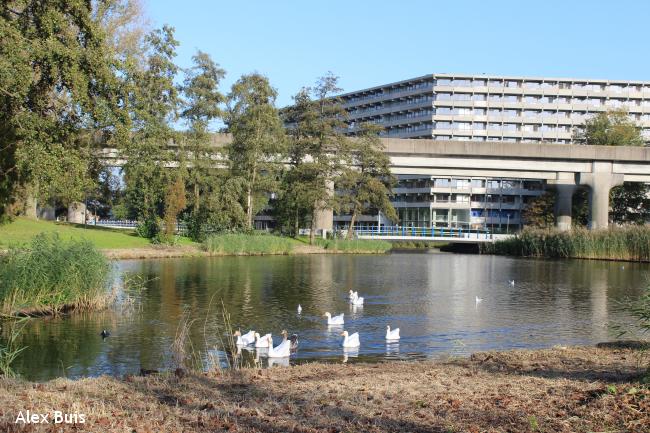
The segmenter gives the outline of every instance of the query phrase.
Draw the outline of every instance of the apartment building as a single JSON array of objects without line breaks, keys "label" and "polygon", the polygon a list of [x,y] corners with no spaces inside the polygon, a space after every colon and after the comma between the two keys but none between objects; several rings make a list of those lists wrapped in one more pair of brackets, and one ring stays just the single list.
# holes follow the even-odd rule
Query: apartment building
[{"label": "apartment building", "polygon": [[508,141],[519,142],[534,141],[571,143],[574,128],[596,113],[613,109],[625,109],[636,123],[641,126],[644,137],[650,142],[650,82],[543,78],[505,77],[478,75],[434,74],[340,95],[349,114],[349,133],[354,135],[359,123],[371,122],[384,126],[384,136],[399,138],[430,138],[443,140]]},{"label": "apartment building", "polygon": [[[625,109],[633,121],[641,127],[644,138],[650,143],[650,82],[583,79],[538,78],[475,75],[433,74],[340,95],[349,114],[349,134],[354,135],[361,123],[370,122],[383,126],[382,136],[398,138],[423,138],[443,140],[503,141],[527,143],[532,142],[573,143],[574,128],[598,112],[615,109]],[[419,227],[448,227],[483,228],[495,231],[515,230],[523,226],[522,215],[528,203],[543,193],[546,187],[543,181],[509,179],[415,176],[398,176],[398,184],[394,191],[393,203],[400,217],[400,225]],[[380,216],[367,216],[359,222],[359,227],[371,227],[383,222]],[[340,215],[335,217],[335,224],[340,228],[346,228],[349,217]]]}]

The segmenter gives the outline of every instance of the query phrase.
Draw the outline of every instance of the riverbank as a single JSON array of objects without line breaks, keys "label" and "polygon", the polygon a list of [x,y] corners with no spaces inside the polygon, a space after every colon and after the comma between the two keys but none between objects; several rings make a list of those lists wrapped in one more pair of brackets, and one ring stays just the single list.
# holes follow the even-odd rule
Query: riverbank
[{"label": "riverbank", "polygon": [[17,218],[14,222],[0,226],[0,255],[7,252],[10,246],[26,246],[40,233],[55,233],[64,241],[74,241],[87,240],[110,259],[139,259],[229,256],[328,254],[346,253],[351,254],[370,254],[385,253],[391,249],[391,244],[385,241],[367,240],[329,240],[317,239],[316,245],[309,245],[306,237],[298,239],[288,238],[271,235],[228,235],[216,236],[214,242],[197,243],[185,237],[179,237],[176,245],[171,246],[167,245],[153,244],[147,239],[136,236],[132,230],[118,229],[45,221],[32,220],[25,218]]},{"label": "riverbank", "polygon": [[113,378],[109,377],[91,378],[76,381],[60,379],[40,384],[8,379],[0,380],[0,432],[53,431],[60,426],[50,425],[33,426],[27,430],[14,423],[20,410],[30,410],[35,413],[48,413],[54,410],[85,415],[86,422],[76,427],[89,432],[157,431],[318,432],[445,432],[467,431],[552,432],[611,431],[645,432],[650,428],[650,390],[640,382],[643,351],[616,348],[572,347],[543,350],[478,353],[470,357],[436,362],[390,362],[375,364],[306,364],[288,368],[250,369],[225,373]]},{"label": "riverbank", "polygon": [[490,254],[530,257],[559,258],[569,258],[650,262],[650,226],[627,226],[625,227],[615,227],[599,230],[575,229],[564,231],[536,229],[526,229],[513,237],[491,243],[481,244],[481,253]]}]

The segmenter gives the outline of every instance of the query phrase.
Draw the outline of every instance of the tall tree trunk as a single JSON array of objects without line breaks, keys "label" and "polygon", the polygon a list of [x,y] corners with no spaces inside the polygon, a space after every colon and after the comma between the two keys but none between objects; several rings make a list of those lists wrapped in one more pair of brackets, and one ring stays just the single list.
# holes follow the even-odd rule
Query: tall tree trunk
[{"label": "tall tree trunk", "polygon": [[295,210],[294,220],[293,235],[294,237],[298,237],[299,233],[299,212],[297,206]]},{"label": "tall tree trunk", "polygon": [[354,232],[354,225],[356,221],[357,215],[357,210],[356,205],[353,209],[352,215],[349,228],[347,232],[346,239],[350,240],[351,239]]},{"label": "tall tree trunk", "polygon": [[200,194],[198,182],[195,179],[194,190],[194,211],[195,215],[199,213],[198,212],[200,207],[200,201],[199,203],[200,198]]},{"label": "tall tree trunk", "polygon": [[25,217],[33,219],[37,219],[38,193],[38,180],[33,183],[27,184],[25,187],[25,200],[24,207]]},{"label": "tall tree trunk", "polygon": [[313,205],[312,210],[309,240],[310,245],[314,245],[315,241],[316,220],[317,207]]}]

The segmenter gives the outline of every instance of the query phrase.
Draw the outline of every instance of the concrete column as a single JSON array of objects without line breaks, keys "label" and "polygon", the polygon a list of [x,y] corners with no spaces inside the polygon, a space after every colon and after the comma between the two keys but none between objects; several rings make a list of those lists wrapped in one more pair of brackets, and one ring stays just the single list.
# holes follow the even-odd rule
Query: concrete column
[{"label": "concrete column", "polygon": [[580,184],[586,185],[590,187],[589,199],[590,211],[590,217],[589,228],[593,230],[608,227],[609,195],[611,188],[615,186],[622,185],[624,176],[621,174],[616,174],[612,172],[612,162],[594,162],[592,165],[592,173],[580,173]]},{"label": "concrete column", "polygon": [[[326,207],[324,206],[319,208],[314,216],[316,222],[315,227],[317,233],[322,233],[323,230],[327,230],[329,232],[333,232],[333,209],[330,207]],[[332,181],[328,181],[327,184],[328,192],[331,197],[334,193],[334,184]]]},{"label": "concrete column", "polygon": [[83,224],[85,218],[86,212],[86,208],[84,203],[78,202],[72,202],[68,207],[67,221],[71,223]]},{"label": "concrete column", "polygon": [[554,188],[556,192],[556,199],[554,212],[556,223],[556,228],[563,231],[570,230],[572,225],[572,198],[577,188],[575,177],[575,173],[569,172],[560,172],[556,174],[556,179],[548,181],[548,185]]}]

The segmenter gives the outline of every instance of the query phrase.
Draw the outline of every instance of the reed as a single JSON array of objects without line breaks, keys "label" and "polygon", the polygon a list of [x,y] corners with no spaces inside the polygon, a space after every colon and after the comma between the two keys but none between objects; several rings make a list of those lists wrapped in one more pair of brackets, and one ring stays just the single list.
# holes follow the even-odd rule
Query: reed
[{"label": "reed", "polygon": [[324,249],[346,253],[368,253],[372,254],[377,253],[386,253],[392,248],[392,244],[388,241],[376,240],[367,240],[353,239],[349,240],[343,239],[319,239],[315,242]]},{"label": "reed", "polygon": [[106,283],[110,268],[108,261],[88,240],[78,240],[62,241],[57,234],[43,233],[34,237],[28,247],[12,247],[6,255],[0,258],[0,314],[9,316],[55,314],[59,312],[74,309],[97,309],[106,307],[109,303],[112,295],[109,291]]},{"label": "reed", "polygon": [[526,229],[514,237],[489,244],[481,245],[481,253],[530,257],[567,258],[575,258],[650,262],[650,228],[645,226],[627,226],[625,227],[616,227],[600,230],[575,229],[563,232],[555,230]]},{"label": "reed", "polygon": [[290,254],[294,247],[297,241],[290,239],[278,236],[263,234],[221,234],[211,236],[202,243],[202,248],[208,252],[217,255],[252,255],[275,254]]}]

